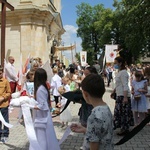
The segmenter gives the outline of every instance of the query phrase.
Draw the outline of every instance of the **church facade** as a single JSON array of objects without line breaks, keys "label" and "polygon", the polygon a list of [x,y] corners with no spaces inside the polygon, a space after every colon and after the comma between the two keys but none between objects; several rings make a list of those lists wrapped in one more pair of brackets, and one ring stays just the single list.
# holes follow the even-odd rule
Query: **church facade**
[{"label": "church facade", "polygon": [[61,18],[61,0],[7,0],[7,2],[11,4],[14,8],[14,11],[7,10],[6,15],[6,48],[5,52],[6,58],[9,54],[10,55],[14,56],[15,60],[16,60],[15,65],[18,69],[20,66],[20,57],[22,54],[23,65],[29,55],[32,57],[39,57],[41,58],[43,62],[45,62],[50,59],[51,63],[55,57],[55,51],[53,47],[57,45],[58,47],[61,40],[61,36],[65,31],[63,27],[62,21]]}]

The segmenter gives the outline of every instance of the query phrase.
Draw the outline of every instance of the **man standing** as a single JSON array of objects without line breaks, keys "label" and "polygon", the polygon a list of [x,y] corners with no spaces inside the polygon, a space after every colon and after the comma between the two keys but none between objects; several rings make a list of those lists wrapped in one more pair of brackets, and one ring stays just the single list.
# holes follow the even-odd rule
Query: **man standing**
[{"label": "man standing", "polygon": [[8,58],[8,62],[5,67],[5,73],[6,77],[10,84],[11,91],[13,94],[16,90],[16,88],[18,80],[17,74],[15,69],[14,65],[13,65],[15,60],[14,57],[10,56]]},{"label": "man standing", "polygon": [[[0,65],[0,110],[3,117],[6,122],[9,123],[9,118],[8,107],[9,103],[8,103],[11,92],[10,86],[8,80],[4,78],[3,77],[3,69]],[[8,127],[4,126],[2,130],[2,123],[0,120],[0,141],[4,142],[5,143],[8,139],[9,134],[9,130]]]},{"label": "man standing", "polygon": [[107,86],[109,87],[110,86],[110,82],[111,82],[113,78],[112,77],[113,68],[111,64],[107,64],[106,70],[108,83]]},{"label": "man standing", "polygon": [[98,62],[99,61],[95,61],[95,64],[93,65],[96,69],[98,74],[100,73],[100,66]]}]

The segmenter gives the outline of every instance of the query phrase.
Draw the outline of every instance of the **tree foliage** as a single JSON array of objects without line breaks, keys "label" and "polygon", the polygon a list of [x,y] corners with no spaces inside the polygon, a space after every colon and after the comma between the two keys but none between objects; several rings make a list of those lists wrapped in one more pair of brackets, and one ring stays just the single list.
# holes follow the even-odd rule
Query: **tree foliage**
[{"label": "tree foliage", "polygon": [[[93,63],[93,60],[97,60],[97,54],[100,53],[100,50],[103,49],[104,45],[106,41],[104,40],[107,34],[109,34],[108,30],[110,30],[111,23],[109,22],[108,21],[105,25],[102,20],[106,20],[103,18],[107,18],[107,14],[109,17],[109,13],[113,13],[112,12],[109,8],[109,10],[105,9],[103,5],[97,5],[93,7],[88,4],[84,3],[81,3],[83,4],[77,6],[77,14],[78,18],[76,22],[77,22],[78,28],[77,32],[77,36],[81,37],[83,50],[85,50],[87,51],[87,55],[91,57],[88,57],[88,61],[90,64]],[[110,40],[106,40],[109,41],[111,41]],[[108,38],[110,39],[110,37]],[[106,39],[108,39],[107,37]],[[103,19],[100,19],[101,18]]]},{"label": "tree foliage", "polygon": [[78,24],[77,36],[81,37],[83,50],[86,50],[88,54],[88,62],[91,63],[97,58],[97,53],[104,51],[105,44],[109,44],[113,39],[115,42],[115,44],[119,44],[122,49],[121,54],[128,62],[128,63],[132,63],[133,60],[138,60],[141,56],[145,56],[148,53],[150,53],[150,24],[149,26],[150,18],[150,0],[124,0],[120,1],[114,0],[114,10],[104,8],[103,5],[90,6],[89,4],[83,3],[77,6],[77,26]]},{"label": "tree foliage", "polygon": [[132,59],[129,60],[137,60],[141,57],[145,56],[150,50],[150,28],[149,24],[150,20],[150,1],[148,0],[129,0],[131,1],[125,0],[120,1],[122,2],[117,3],[117,1],[114,2],[114,7],[115,5],[116,9],[114,12],[114,19],[117,20],[118,20],[119,35],[119,39],[121,39],[121,41],[119,41],[119,43],[122,47],[124,50],[124,58],[125,56],[127,60],[130,57],[128,56],[132,56]]},{"label": "tree foliage", "polygon": [[79,52],[75,54],[75,57],[78,62],[80,62],[80,53]]}]

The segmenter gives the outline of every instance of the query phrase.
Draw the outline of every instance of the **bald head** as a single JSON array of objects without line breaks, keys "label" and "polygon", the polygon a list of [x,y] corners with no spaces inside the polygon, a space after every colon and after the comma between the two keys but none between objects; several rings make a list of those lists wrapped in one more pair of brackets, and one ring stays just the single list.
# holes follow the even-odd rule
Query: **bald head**
[{"label": "bald head", "polygon": [[9,56],[8,58],[8,62],[12,64],[13,64],[15,60],[13,56]]}]

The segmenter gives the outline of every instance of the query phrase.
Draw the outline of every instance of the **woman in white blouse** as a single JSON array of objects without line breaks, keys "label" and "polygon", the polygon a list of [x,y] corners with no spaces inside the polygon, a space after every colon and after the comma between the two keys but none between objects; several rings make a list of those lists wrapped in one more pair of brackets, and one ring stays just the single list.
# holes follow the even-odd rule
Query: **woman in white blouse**
[{"label": "woman in white blouse", "polygon": [[116,92],[116,102],[114,112],[114,129],[119,128],[121,129],[119,133],[116,134],[120,135],[124,135],[129,131],[129,127],[132,125],[134,125],[133,116],[131,109],[131,95],[129,87],[129,76],[125,66],[125,62],[123,58],[119,56],[120,57],[116,57],[114,63],[114,68],[119,70],[118,71],[118,72],[115,79],[117,81],[115,81],[116,83],[115,88],[112,94],[111,93],[111,98]]}]

